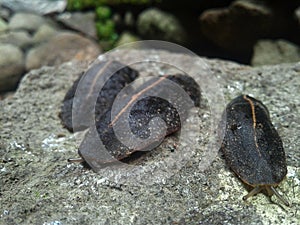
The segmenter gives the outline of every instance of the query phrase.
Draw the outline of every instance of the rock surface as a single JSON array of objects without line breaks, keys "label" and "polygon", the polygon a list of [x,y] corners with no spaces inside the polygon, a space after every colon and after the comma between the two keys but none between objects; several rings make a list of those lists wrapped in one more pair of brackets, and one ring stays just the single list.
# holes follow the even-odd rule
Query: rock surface
[{"label": "rock surface", "polygon": [[285,40],[260,40],[255,44],[254,49],[253,58],[252,56],[251,64],[254,66],[277,64],[283,63],[296,62],[300,61],[300,48],[296,45],[292,43]]},{"label": "rock surface", "polygon": [[[144,57],[160,62],[169,60],[179,68],[186,66],[194,77],[208,75],[207,79],[201,79],[203,91],[213,76],[219,82],[211,84],[215,88],[219,85],[217,93],[224,93],[224,100],[217,110],[222,111],[228,101],[242,93],[250,94],[264,102],[269,109],[272,120],[282,138],[287,156],[288,172],[287,178],[277,187],[289,200],[292,206],[287,209],[273,196],[272,203],[266,195],[259,194],[245,202],[241,199],[247,192],[244,186],[230,170],[219,155],[203,155],[211,137],[208,132],[211,118],[209,99],[205,99],[207,92],[203,93],[204,98],[199,112],[200,128],[197,145],[185,147],[194,155],[180,170],[173,171],[171,177],[165,178],[159,174],[166,171],[156,161],[165,159],[176,152],[169,151],[175,140],[168,137],[157,150],[138,161],[145,170],[150,169],[148,177],[156,180],[151,184],[128,182],[121,175],[112,180],[105,174],[97,174],[80,164],[68,164],[66,159],[75,157],[81,134],[71,134],[63,128],[58,118],[61,103],[66,92],[78,75],[88,67],[86,63],[70,62],[57,67],[46,67],[32,71],[25,76],[13,98],[2,100],[0,110],[0,177],[0,224],[185,224],[300,224],[300,171],[299,167],[300,155],[298,148],[300,144],[300,100],[299,96],[300,82],[300,63],[253,68],[225,61],[202,59],[203,66],[193,67],[194,56],[185,55],[153,50],[120,50],[109,56],[124,63],[134,59],[139,62]],[[164,64],[144,63],[131,65],[144,75],[167,74],[178,70]],[[203,171],[206,157],[212,157],[213,162],[207,164]],[[218,148],[210,148],[211,151],[217,152]],[[101,59],[108,58],[103,55]]]}]

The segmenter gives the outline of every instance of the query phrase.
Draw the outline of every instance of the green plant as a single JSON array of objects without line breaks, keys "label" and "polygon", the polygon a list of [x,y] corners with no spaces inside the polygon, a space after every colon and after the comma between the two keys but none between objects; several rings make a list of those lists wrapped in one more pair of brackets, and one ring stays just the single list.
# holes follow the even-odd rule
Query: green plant
[{"label": "green plant", "polygon": [[108,50],[111,49],[118,38],[118,35],[116,31],[115,24],[111,17],[112,17],[112,12],[109,6],[98,6],[95,11],[96,11],[97,20],[96,21],[96,28],[99,39],[101,45],[104,50]]},{"label": "green plant", "polygon": [[112,6],[123,4],[140,5],[147,5],[155,2],[157,3],[162,1],[160,0],[68,0],[67,7],[68,10],[82,10],[86,9],[95,8],[99,6],[107,5]]},{"label": "green plant", "polygon": [[100,6],[96,8],[96,13],[97,19],[102,20],[108,19],[110,18],[112,14],[111,9],[107,6]]},{"label": "green plant", "polygon": [[81,11],[89,9],[95,10],[96,16],[96,26],[97,34],[99,38],[99,42],[104,50],[110,50],[115,44],[119,36],[116,30],[115,22],[113,21],[112,16],[113,14],[110,6],[116,6],[121,4],[136,5],[145,5],[155,2],[160,2],[160,0],[68,0],[67,10],[72,11]]}]

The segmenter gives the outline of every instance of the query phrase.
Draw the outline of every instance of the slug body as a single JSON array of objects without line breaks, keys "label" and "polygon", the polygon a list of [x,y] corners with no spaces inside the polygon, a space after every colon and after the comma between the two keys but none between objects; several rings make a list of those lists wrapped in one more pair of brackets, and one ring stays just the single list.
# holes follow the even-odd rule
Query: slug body
[{"label": "slug body", "polygon": [[63,126],[72,132],[87,130],[86,134],[79,147],[78,152],[82,159],[69,159],[70,162],[86,162],[93,170],[97,172],[106,165],[115,163],[117,161],[129,159],[136,152],[143,152],[152,150],[159,145],[166,136],[175,133],[180,130],[182,125],[187,118],[190,109],[194,107],[199,107],[201,98],[200,87],[194,79],[185,74],[179,74],[159,76],[150,76],[139,79],[139,72],[116,61],[101,61],[94,64],[83,74],[77,79],[67,93],[64,99],[59,116],[61,118]]},{"label": "slug body", "polygon": [[265,105],[261,102],[247,95],[242,95],[232,100],[227,106],[225,114],[226,123],[225,128],[225,133],[221,148],[224,154],[226,162],[242,181],[255,188],[248,194],[244,198],[244,200],[256,194],[264,189],[266,189],[269,195],[274,194],[282,200],[286,205],[290,205],[283,197],[279,195],[275,188],[284,178],[287,173],[285,154],[282,142],[280,137],[270,120],[269,112]]},{"label": "slug body", "polygon": [[[111,106],[107,107],[107,111],[103,114],[96,115],[95,120],[96,130],[90,129],[79,147],[79,155],[90,165],[93,170],[97,171],[106,164],[125,159],[130,157],[134,152],[141,151],[145,152],[151,150],[167,136],[179,131],[183,122],[188,114],[189,108],[179,104],[190,99],[190,105],[198,107],[200,103],[200,90],[198,85],[192,78],[182,74],[178,74],[159,77],[154,77],[141,85],[136,89],[136,93],[133,96],[129,95],[122,98],[123,105],[115,105],[118,113],[112,119]],[[129,124],[131,135],[144,141],[136,145],[134,140],[132,142],[132,146],[128,147],[127,145],[123,144],[115,132],[116,122],[118,121],[123,123],[116,127],[121,131],[126,130],[122,124]],[[179,93],[173,91],[163,83],[164,80],[170,80],[172,84],[176,84],[184,90],[187,95],[185,100]],[[149,124],[154,118],[159,118],[163,120],[166,126],[166,133],[160,133],[161,127],[159,124],[153,125],[150,130]],[[100,137],[102,145],[97,144],[93,144],[96,135]],[[133,103],[133,99],[142,94],[146,96]],[[176,99],[178,104],[174,107],[175,102],[168,102],[166,99]],[[130,112],[128,118],[120,119],[126,112]],[[154,92],[167,98],[165,99],[152,95]],[[155,139],[147,140],[152,132]],[[97,135],[90,132],[97,131]],[[131,141],[131,137],[127,139]]]}]

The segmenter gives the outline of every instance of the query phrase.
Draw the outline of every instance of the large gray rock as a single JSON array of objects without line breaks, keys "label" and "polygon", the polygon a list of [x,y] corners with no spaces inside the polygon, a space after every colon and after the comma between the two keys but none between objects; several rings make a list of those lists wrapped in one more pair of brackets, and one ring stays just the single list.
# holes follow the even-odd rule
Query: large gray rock
[{"label": "large gray rock", "polygon": [[8,44],[2,44],[0,47],[0,92],[12,90],[17,86],[18,82],[22,75],[24,71],[24,56],[22,52],[18,47]]},{"label": "large gray rock", "polygon": [[28,52],[26,59],[26,68],[29,72],[29,70],[41,67],[47,65],[49,66],[56,65],[75,59],[80,60],[91,60],[96,58],[101,52],[99,45],[93,41],[86,38],[80,35],[70,32],[61,32],[53,37],[46,43],[33,48]]},{"label": "large gray rock", "polygon": [[267,65],[285,63],[292,62],[296,62],[300,61],[300,48],[296,45],[292,43],[285,40],[260,40],[256,44],[255,43],[253,56],[251,62],[252,65],[255,66]]},{"label": "large gray rock", "polygon": [[[299,96],[300,82],[300,64],[287,64],[254,68],[225,61],[202,59],[202,66],[198,67],[193,63],[195,58],[191,56],[160,51],[119,50],[110,57],[122,61],[148,59],[153,61],[133,65],[143,76],[179,72],[165,64],[154,64],[153,60],[158,62],[171,60],[178,68],[189,68],[193,77],[208,76],[202,80],[201,90],[213,91],[217,88],[216,94],[224,93],[225,101],[208,103],[210,99],[205,99],[207,92],[203,93],[202,105],[198,115],[201,129],[197,135],[198,144],[191,146],[187,145],[186,149],[194,154],[180,170],[174,170],[172,175],[166,178],[160,175],[168,171],[157,162],[166,160],[175,153],[170,151],[175,140],[170,136],[159,148],[135,163],[142,165],[143,170],[137,172],[148,171],[148,177],[157,181],[147,185],[148,178],[142,183],[127,182],[121,174],[111,181],[108,173],[97,174],[80,164],[69,164],[66,159],[77,156],[79,134],[71,134],[63,128],[58,118],[61,103],[66,92],[78,75],[87,68],[86,65],[70,62],[57,67],[46,67],[32,71],[24,77],[13,99],[1,101],[0,114],[0,158],[0,183],[1,191],[0,222],[6,224],[175,224],[299,224],[300,196],[300,171],[299,166],[300,154],[299,150],[300,140],[300,100]],[[214,108],[217,102],[223,102],[217,110],[222,111],[227,102],[241,93],[251,94],[265,103],[269,109],[271,117],[282,138],[287,156],[288,172],[287,178],[279,185],[278,190],[282,191],[292,204],[291,208],[285,208],[274,196],[271,203],[264,194],[259,194],[245,202],[241,199],[247,192],[245,185],[229,170],[221,156],[209,154],[218,150],[214,145],[207,149],[211,137],[208,129],[211,119],[210,107]],[[128,173],[128,179],[135,179],[135,173]],[[209,158],[213,163],[204,164]],[[218,81],[210,83],[213,77]],[[102,60],[108,56],[101,56]],[[179,158],[176,162],[181,163]],[[208,85],[212,90],[207,89]]]}]

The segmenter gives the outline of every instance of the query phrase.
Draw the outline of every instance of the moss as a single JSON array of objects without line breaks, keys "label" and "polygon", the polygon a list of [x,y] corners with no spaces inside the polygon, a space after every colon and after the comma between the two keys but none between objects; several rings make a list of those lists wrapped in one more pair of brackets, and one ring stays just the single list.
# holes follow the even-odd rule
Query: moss
[{"label": "moss", "polygon": [[100,21],[96,22],[97,33],[100,39],[109,39],[113,37],[115,33],[115,25],[113,21],[109,19],[110,20]]},{"label": "moss", "polygon": [[97,17],[96,26],[97,34],[99,38],[99,41],[101,45],[104,50],[110,50],[114,45],[119,36],[116,31],[115,24],[111,17],[112,17],[112,12],[109,6],[100,6],[96,8],[96,13]]},{"label": "moss", "polygon": [[97,19],[102,20],[109,19],[111,17],[112,13],[110,8],[106,6],[100,6],[96,8],[96,13]]},{"label": "moss", "polygon": [[95,7],[95,3],[98,1],[88,0],[68,0],[67,7],[67,9],[72,11],[73,10],[82,10]]}]

